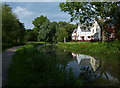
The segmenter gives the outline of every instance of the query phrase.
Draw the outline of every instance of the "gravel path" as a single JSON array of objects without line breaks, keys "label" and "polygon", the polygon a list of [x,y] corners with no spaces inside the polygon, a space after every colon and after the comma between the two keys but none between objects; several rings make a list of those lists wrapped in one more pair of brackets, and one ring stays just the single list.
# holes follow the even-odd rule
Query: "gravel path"
[{"label": "gravel path", "polygon": [[2,84],[4,85],[6,82],[8,78],[8,70],[10,66],[10,65],[12,62],[12,58],[18,48],[20,48],[20,46],[18,46],[8,49],[2,53]]}]

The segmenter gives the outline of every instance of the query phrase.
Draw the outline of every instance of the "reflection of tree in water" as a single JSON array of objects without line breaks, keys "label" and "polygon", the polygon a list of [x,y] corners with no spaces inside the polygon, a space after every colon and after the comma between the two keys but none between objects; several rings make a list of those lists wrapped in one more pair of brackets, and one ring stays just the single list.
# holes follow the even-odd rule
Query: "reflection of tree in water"
[{"label": "reflection of tree in water", "polygon": [[54,46],[49,45],[45,45],[41,47],[40,46],[39,51],[48,55],[55,55],[55,53],[56,47]]},{"label": "reflection of tree in water", "polygon": [[101,78],[107,81],[107,83],[105,84],[112,86],[118,86],[120,83],[120,79],[119,78],[120,76],[118,71],[119,71],[118,65],[119,67],[119,62],[114,61],[116,62],[114,62],[104,61],[102,58],[101,63],[100,74],[100,78]]},{"label": "reflection of tree in water", "polygon": [[[120,77],[118,73],[119,73],[118,71],[119,61],[115,60],[118,57],[114,57],[115,59],[113,60],[114,59],[109,59],[110,58],[114,58],[109,55],[104,55],[106,56],[101,59],[101,60],[90,57],[88,60],[86,57],[86,55],[72,53],[74,59],[75,57],[77,61],[77,62],[80,66],[81,70],[80,68],[81,71],[79,77],[81,79],[83,79],[88,85],[88,83],[92,85],[91,83],[92,81],[97,83],[94,83],[100,85],[105,85],[109,86],[112,85],[116,85],[120,84],[119,81],[120,83],[119,79]],[[108,59],[106,59],[107,57]],[[100,83],[102,84],[99,84]]]},{"label": "reflection of tree in water", "polygon": [[87,86],[87,84],[90,85],[96,85],[111,86],[118,86],[120,83],[119,78],[118,76],[118,81],[115,76],[111,74],[109,70],[113,71],[114,70],[111,70],[115,68],[108,65],[103,61],[105,60],[101,60],[100,63],[99,69],[94,72],[91,68],[92,67],[85,67],[81,68],[82,72],[81,74],[80,72],[79,78],[84,80],[86,84]]},{"label": "reflection of tree in water", "polygon": [[43,52],[45,56],[46,54],[46,56],[51,58],[52,60],[56,60],[53,62],[56,62],[57,66],[57,67],[61,68],[65,68],[68,62],[72,60],[71,52],[68,52],[56,46],[52,45],[43,45],[43,46],[38,48],[39,52],[43,54]]},{"label": "reflection of tree in water", "polygon": [[[84,80],[86,84],[87,83],[91,80],[92,80],[93,77],[92,77],[94,73],[90,66],[86,67],[84,67],[79,70],[83,70],[82,71],[79,76],[79,78]],[[94,74],[94,76],[95,76],[95,75]]]},{"label": "reflection of tree in water", "polygon": [[[106,61],[103,59],[100,60],[100,64],[99,61],[99,60],[93,58],[89,60],[87,59],[81,59],[80,56],[84,57],[82,56],[84,55],[78,54],[80,55],[76,56],[77,54],[72,53],[73,56],[75,56],[73,57],[78,59],[76,59],[78,63],[79,62],[83,62],[82,63],[83,66],[79,67],[82,69],[80,69],[81,71],[79,76],[78,79],[81,79],[85,81],[86,85],[89,84],[87,85],[91,84],[91,86],[93,82],[93,85],[95,81],[96,83],[94,84],[98,85],[96,84],[101,85],[105,85],[110,86],[108,85],[113,85],[113,83],[111,83],[111,81],[110,76],[114,78],[117,78],[118,80],[120,82],[120,77],[118,73],[119,69],[118,71],[115,71],[119,68],[117,67],[119,64],[119,62],[114,62],[114,64],[112,60],[112,62],[107,61],[109,60]],[[54,63],[52,62],[54,64],[56,64],[56,68],[57,67],[63,71],[63,73],[66,69],[66,65],[69,64],[67,63],[73,61],[73,59],[71,55],[71,53],[59,48],[60,47],[50,46],[45,46],[40,48],[39,47],[39,52],[43,52],[42,53],[44,52],[45,56],[46,54],[48,58],[49,57],[53,62],[54,60]],[[120,84],[120,83],[119,83],[117,83],[117,85]],[[98,83],[101,82],[101,84]],[[114,85],[116,84],[115,82]]]}]

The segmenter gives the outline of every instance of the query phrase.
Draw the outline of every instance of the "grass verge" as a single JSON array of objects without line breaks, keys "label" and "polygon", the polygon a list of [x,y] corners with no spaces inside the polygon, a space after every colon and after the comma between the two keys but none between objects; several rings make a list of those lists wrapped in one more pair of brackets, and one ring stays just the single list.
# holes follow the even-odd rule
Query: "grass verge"
[{"label": "grass verge", "polygon": [[88,53],[86,52],[91,53],[99,53],[114,54],[119,54],[120,52],[120,41],[115,41],[113,42],[103,42],[105,43],[99,42],[73,42],[61,43],[61,42],[57,44],[59,46],[74,52],[79,53]]}]

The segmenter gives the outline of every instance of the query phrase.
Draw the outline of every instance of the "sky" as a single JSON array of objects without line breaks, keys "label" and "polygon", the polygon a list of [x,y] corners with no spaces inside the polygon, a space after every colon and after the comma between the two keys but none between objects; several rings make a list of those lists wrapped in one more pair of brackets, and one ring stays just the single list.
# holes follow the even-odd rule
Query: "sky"
[{"label": "sky", "polygon": [[66,22],[70,21],[71,16],[68,14],[64,12],[61,12],[59,5],[60,2],[7,2],[10,6],[11,8],[12,6],[12,10],[17,16],[17,17],[20,21],[20,22],[24,23],[25,28],[28,29],[32,29],[34,27],[32,23],[32,22],[36,17],[40,17],[41,15],[46,16],[49,20],[50,18],[51,23],[53,21],[58,21],[56,22],[61,21],[66,21]]}]

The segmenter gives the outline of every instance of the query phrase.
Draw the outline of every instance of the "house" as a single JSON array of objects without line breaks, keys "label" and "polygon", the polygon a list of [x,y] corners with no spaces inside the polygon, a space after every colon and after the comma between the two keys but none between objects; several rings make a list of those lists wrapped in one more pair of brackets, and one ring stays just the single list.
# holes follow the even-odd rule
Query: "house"
[{"label": "house", "polygon": [[101,40],[101,29],[97,21],[95,20],[94,19],[92,26],[88,26],[88,27],[82,24],[79,24],[77,28],[77,29],[74,30],[72,34],[72,40],[84,41],[97,40]]}]

